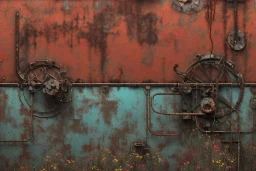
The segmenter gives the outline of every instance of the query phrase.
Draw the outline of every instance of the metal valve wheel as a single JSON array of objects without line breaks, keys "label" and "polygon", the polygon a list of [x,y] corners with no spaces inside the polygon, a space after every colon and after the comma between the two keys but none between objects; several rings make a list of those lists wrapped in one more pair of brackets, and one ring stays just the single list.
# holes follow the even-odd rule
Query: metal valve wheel
[{"label": "metal valve wheel", "polygon": [[[64,109],[71,100],[71,79],[67,76],[66,72],[61,70],[59,66],[57,66],[53,61],[45,60],[43,61],[37,61],[33,63],[27,68],[23,74],[24,75],[23,82],[23,96],[27,105],[31,107],[33,101],[33,106],[34,116],[43,117],[47,117],[54,116]],[[32,93],[33,95],[33,100],[29,103],[28,96]],[[45,116],[46,113],[55,113],[50,115]],[[27,87],[30,92],[24,92]]]},{"label": "metal valve wheel", "polygon": [[[228,115],[237,110],[242,100],[244,91],[244,84],[243,80],[242,75],[235,71],[235,65],[231,61],[227,60],[225,56],[215,55],[208,55],[198,56],[196,61],[191,65],[185,73],[177,72],[177,65],[174,69],[183,79],[183,87],[191,86],[192,91],[191,95],[182,89],[180,92],[192,112],[195,112],[199,110],[204,113],[208,116],[213,117],[222,117]],[[235,97],[232,97],[232,89],[233,85],[236,85],[238,89]]]}]

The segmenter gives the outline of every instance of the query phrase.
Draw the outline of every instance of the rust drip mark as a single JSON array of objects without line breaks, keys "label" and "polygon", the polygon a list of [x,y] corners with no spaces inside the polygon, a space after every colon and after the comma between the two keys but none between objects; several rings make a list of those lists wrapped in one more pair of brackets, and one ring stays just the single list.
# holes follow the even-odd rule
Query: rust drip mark
[{"label": "rust drip mark", "polygon": [[119,70],[117,78],[111,79],[110,82],[113,83],[120,83],[123,75],[123,70],[121,66],[119,69]]},{"label": "rust drip mark", "polygon": [[162,60],[163,60],[162,65],[163,78],[163,82],[164,82],[166,81],[165,77],[166,79],[166,74],[165,69],[166,71],[165,66],[165,57],[163,57]]},{"label": "rust drip mark", "polygon": [[88,41],[89,45],[89,48],[93,48],[99,50],[100,56],[100,68],[102,75],[102,79],[104,83],[105,72],[104,67],[105,69],[105,65],[107,54],[107,50],[108,46],[107,43],[107,39],[110,34],[116,35],[116,33],[111,32],[111,29],[117,26],[119,21],[117,20],[114,12],[115,10],[112,5],[108,5],[100,12],[95,14],[93,18],[93,22],[89,22],[86,27],[88,31],[85,31],[81,29],[80,28],[77,37],[78,35],[78,42],[80,42],[80,38],[84,38]]},{"label": "rust drip mark", "polygon": [[[50,43],[52,38],[53,38],[52,35],[51,29],[48,24],[46,24],[44,30],[46,40],[48,44]],[[54,26],[55,26],[55,25],[54,24]]]},{"label": "rust drip mark", "polygon": [[223,11],[223,18],[222,16],[223,20],[223,25],[224,35],[224,39],[223,43],[224,41],[223,47],[224,45],[224,53],[226,57],[227,55],[227,33],[226,35],[227,27],[227,1],[223,1],[223,9],[222,7]]},{"label": "rust drip mark", "polygon": [[70,38],[69,45],[71,49],[73,46],[73,32],[74,28],[73,24],[73,20],[72,19],[70,26]]},{"label": "rust drip mark", "polygon": [[216,4],[216,0],[208,0],[206,4],[206,11],[205,15],[209,29],[209,36],[211,44],[211,50],[210,54],[214,53],[213,52],[214,44],[212,36],[212,24],[215,19],[215,14]]},{"label": "rust drip mark", "polygon": [[[115,18],[112,7],[106,7],[103,11],[99,13],[94,15],[93,23],[89,23],[88,26],[88,33],[86,33],[85,32],[85,36],[89,43],[89,46],[95,48],[99,49],[100,53],[101,61],[100,67],[103,79],[104,82],[104,76],[105,76],[104,72],[104,68],[105,62],[107,55],[107,38],[109,34],[110,30],[115,24]],[[84,33],[82,33],[81,36],[84,35]]]},{"label": "rust drip mark", "polygon": [[[56,42],[62,33],[64,38],[69,34],[68,43],[69,48],[74,48],[74,44],[73,40],[75,36],[79,45],[81,38],[86,39],[88,42],[89,49],[93,48],[98,50],[100,54],[100,68],[102,75],[102,79],[104,83],[105,75],[105,67],[106,59],[108,54],[107,50],[108,48],[107,39],[110,34],[115,36],[119,35],[119,32],[115,33],[111,32],[111,29],[118,26],[122,19],[120,19],[116,16],[124,16],[128,28],[127,35],[131,37],[135,37],[140,45],[146,44],[151,45],[155,45],[158,41],[158,24],[162,22],[155,13],[150,13],[142,14],[142,6],[148,3],[158,3],[152,0],[153,1],[125,1],[114,3],[108,3],[102,8],[100,12],[95,13],[93,18],[93,22],[86,22],[85,13],[82,18],[80,18],[78,12],[76,15],[71,21],[66,21],[64,20],[62,24],[57,24],[57,22],[45,24],[41,30],[36,30],[32,23],[24,25],[23,30],[22,29],[23,34],[21,42],[21,45],[24,46],[25,52],[24,56],[27,57],[29,56],[31,42],[30,38],[34,37],[33,45],[35,50],[37,46],[37,38],[43,36],[44,36],[48,44],[49,43]],[[70,11],[72,8],[68,1],[64,1],[62,10],[66,12]],[[85,27],[79,27],[79,23],[80,19],[84,23]]]},{"label": "rust drip mark", "polygon": [[158,41],[157,28],[158,17],[157,16],[155,13],[148,13],[139,18],[139,19],[137,22],[137,39],[140,45],[144,45],[142,44],[145,43],[149,45],[155,45],[157,42]]},{"label": "rust drip mark", "polygon": [[28,162],[31,158],[31,152],[29,150],[29,144],[22,144],[22,152],[19,157],[19,161]]},{"label": "rust drip mark", "polygon": [[[25,23],[22,29],[22,31],[20,35],[20,48],[23,48],[24,50],[24,56],[22,60],[27,63],[28,63],[27,59],[30,54],[30,47],[32,43],[35,51],[36,51],[37,45],[37,41],[38,33],[34,26],[30,24],[26,23]],[[21,66],[19,67],[23,68],[26,66]],[[31,44],[31,39],[33,40]]]},{"label": "rust drip mark", "polygon": [[127,35],[131,41],[136,36],[137,42],[141,45],[146,44],[151,45],[155,45],[158,41],[158,24],[162,22],[161,21],[158,16],[154,13],[150,12],[145,14],[142,13],[142,6],[147,4],[148,3],[156,3],[156,1],[143,1],[139,0],[141,1],[136,1],[136,3],[133,3],[133,1],[125,1],[119,2],[118,6],[117,7],[117,14],[124,16],[125,16],[125,20],[127,28]]}]

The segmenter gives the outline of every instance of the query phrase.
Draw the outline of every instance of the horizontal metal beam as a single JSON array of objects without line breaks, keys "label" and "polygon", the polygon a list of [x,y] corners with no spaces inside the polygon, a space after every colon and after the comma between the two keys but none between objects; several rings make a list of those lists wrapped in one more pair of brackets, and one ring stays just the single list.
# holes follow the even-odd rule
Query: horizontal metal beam
[{"label": "horizontal metal beam", "polygon": [[[116,87],[143,87],[147,86],[158,87],[167,87],[182,86],[186,85],[187,86],[212,86],[216,83],[72,83],[72,86],[75,87],[99,87],[103,86]],[[18,86],[22,84],[17,83],[0,83],[0,87],[20,87]],[[240,84],[238,83],[220,83],[217,85],[222,86],[230,86],[234,87],[236,86],[240,86]],[[244,86],[256,86],[256,83],[244,83]],[[40,86],[42,84],[35,84],[36,86]]]}]

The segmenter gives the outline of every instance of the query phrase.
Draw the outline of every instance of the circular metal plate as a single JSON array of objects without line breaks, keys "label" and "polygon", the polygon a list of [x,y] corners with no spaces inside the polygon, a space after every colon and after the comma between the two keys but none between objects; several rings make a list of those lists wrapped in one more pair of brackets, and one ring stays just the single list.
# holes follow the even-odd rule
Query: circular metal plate
[{"label": "circular metal plate", "polygon": [[235,31],[231,31],[228,37],[228,42],[231,48],[237,51],[238,51],[242,50],[245,46],[245,36],[244,32],[243,32],[239,30],[238,29],[237,37],[235,41]]},{"label": "circular metal plate", "polygon": [[200,12],[203,8],[205,4],[205,0],[173,0],[172,3],[172,7],[177,11],[184,13],[191,14]]}]

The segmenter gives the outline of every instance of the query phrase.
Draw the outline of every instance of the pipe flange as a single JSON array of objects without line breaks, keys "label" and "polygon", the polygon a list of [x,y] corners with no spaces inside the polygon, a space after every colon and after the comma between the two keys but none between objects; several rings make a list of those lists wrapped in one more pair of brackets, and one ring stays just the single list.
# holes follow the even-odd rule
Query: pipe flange
[{"label": "pipe flange", "polygon": [[216,105],[213,99],[211,98],[204,98],[201,100],[200,107],[202,112],[206,114],[210,114],[214,113],[215,109],[216,109]]}]

